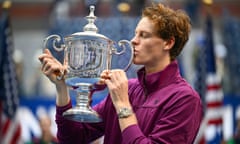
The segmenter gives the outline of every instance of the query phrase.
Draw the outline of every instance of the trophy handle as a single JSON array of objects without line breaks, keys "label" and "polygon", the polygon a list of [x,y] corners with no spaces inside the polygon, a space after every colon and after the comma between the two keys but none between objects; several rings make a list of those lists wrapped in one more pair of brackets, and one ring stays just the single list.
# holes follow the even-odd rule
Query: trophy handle
[{"label": "trophy handle", "polygon": [[131,55],[130,59],[128,63],[123,70],[126,71],[127,71],[130,66],[132,63],[133,58],[133,54],[134,54],[132,45],[130,41],[126,40],[120,40],[118,43],[118,44],[122,49],[123,50],[119,52],[115,50],[113,50],[113,52],[114,54],[119,55],[123,54],[126,50],[126,44],[130,46],[131,54]]},{"label": "trophy handle", "polygon": [[[62,38],[58,35],[51,35],[47,37],[46,37],[43,42],[43,51],[46,47],[47,48],[48,41],[51,39],[53,39],[53,41],[52,45],[55,51],[56,50],[58,52],[60,52],[64,50],[65,49],[65,45],[63,44],[60,45],[60,47],[55,45],[57,44],[55,43],[60,43],[61,39]],[[62,71],[60,71],[57,75],[57,77],[55,77],[59,80],[62,80],[64,76],[64,72]]]},{"label": "trophy handle", "polygon": [[64,50],[65,46],[64,44],[61,44],[60,47],[55,45],[57,44],[55,43],[60,43],[61,39],[62,38],[58,35],[54,35],[56,34],[52,35],[51,35],[45,38],[44,40],[43,47],[44,45],[43,49],[47,48],[47,44],[50,39],[53,39],[53,41],[52,45],[55,51],[56,50],[58,52],[60,52]]}]

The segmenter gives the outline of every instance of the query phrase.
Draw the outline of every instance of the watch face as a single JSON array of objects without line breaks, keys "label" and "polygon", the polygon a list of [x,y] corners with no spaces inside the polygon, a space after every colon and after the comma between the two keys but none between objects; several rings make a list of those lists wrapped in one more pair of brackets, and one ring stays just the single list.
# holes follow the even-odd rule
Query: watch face
[{"label": "watch face", "polygon": [[130,116],[133,112],[131,109],[132,108],[123,107],[125,108],[121,108],[119,111],[118,116],[120,118],[126,118]]}]

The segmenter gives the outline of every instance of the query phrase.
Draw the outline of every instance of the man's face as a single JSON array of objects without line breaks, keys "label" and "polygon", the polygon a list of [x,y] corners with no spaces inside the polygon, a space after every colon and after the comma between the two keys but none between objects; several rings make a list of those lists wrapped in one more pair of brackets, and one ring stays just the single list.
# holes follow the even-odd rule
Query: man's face
[{"label": "man's face", "polygon": [[147,17],[143,17],[139,22],[135,30],[135,35],[131,41],[134,48],[134,56],[133,63],[136,64],[148,66],[153,67],[158,65],[163,59],[165,57],[170,53],[165,49],[166,45],[166,41],[165,41],[156,35],[156,32],[154,32],[154,25]]}]

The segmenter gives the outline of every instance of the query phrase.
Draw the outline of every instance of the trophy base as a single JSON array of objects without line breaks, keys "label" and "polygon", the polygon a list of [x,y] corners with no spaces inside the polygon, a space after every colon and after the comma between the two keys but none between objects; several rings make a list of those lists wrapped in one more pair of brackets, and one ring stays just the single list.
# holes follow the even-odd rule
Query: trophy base
[{"label": "trophy base", "polygon": [[63,113],[63,117],[67,119],[79,122],[88,123],[94,123],[101,122],[102,120],[98,114],[94,111],[91,109],[85,108],[81,109],[83,108],[73,108],[68,110]]}]

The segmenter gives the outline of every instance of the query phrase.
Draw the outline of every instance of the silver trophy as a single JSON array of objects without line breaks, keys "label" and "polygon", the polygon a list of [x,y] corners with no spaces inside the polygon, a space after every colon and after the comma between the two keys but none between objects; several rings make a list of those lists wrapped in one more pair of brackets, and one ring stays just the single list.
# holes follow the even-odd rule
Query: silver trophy
[{"label": "silver trophy", "polygon": [[[126,71],[131,64],[133,57],[133,49],[131,43],[127,40],[120,40],[117,44],[113,41],[105,36],[97,33],[98,29],[94,23],[97,17],[94,14],[95,7],[90,5],[90,14],[86,18],[88,22],[84,27],[82,32],[78,32],[65,37],[63,43],[59,45],[61,38],[59,35],[51,35],[44,39],[44,48],[47,48],[47,43],[51,41],[54,49],[59,52],[64,50],[64,62],[67,66],[67,72],[64,77],[65,78],[65,82],[69,88],[73,89],[77,92],[76,101],[76,106],[70,109],[63,113],[64,117],[71,120],[81,122],[88,122],[93,123],[102,121],[98,114],[91,108],[92,94],[95,89],[96,91],[96,85],[99,80],[101,72],[105,70],[111,69],[111,63],[113,54],[119,55],[124,53],[127,47],[131,49],[131,56],[128,63],[124,69]],[[121,48],[122,50],[120,51],[116,48]],[[63,77],[59,76],[57,78],[61,79]]]}]

